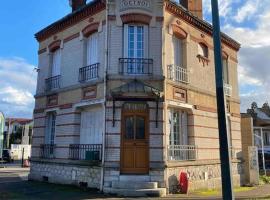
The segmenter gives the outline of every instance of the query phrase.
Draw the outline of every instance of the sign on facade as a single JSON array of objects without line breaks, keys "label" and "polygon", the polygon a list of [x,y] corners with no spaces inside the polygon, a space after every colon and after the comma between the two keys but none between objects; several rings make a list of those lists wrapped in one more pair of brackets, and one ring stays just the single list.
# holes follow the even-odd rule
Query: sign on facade
[{"label": "sign on facade", "polygon": [[124,10],[133,8],[134,9],[138,8],[141,9],[151,10],[151,0],[122,0],[120,6],[120,10]]}]

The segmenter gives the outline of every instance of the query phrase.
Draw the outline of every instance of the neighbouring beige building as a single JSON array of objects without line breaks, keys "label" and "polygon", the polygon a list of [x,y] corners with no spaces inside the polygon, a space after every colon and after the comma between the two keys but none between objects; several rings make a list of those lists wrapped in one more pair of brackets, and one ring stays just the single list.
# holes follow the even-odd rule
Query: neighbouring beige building
[{"label": "neighbouring beige building", "polygon": [[[202,19],[202,0],[182,0],[181,4],[166,0],[111,0],[107,1],[97,0],[88,3],[84,0],[71,0],[71,4],[73,12],[37,33],[36,37],[39,43],[39,68],[34,117],[34,127],[30,179],[41,180],[58,183],[79,184],[101,189],[105,192],[127,195],[157,195],[162,196],[176,191],[180,172],[187,172],[191,189],[220,187],[221,178],[219,154],[219,141],[215,89],[214,57],[211,25]],[[238,61],[237,56],[240,44],[225,34],[222,34],[222,44],[224,71],[224,81],[232,162],[232,172],[235,185],[240,185],[243,175],[241,156],[240,105],[238,90],[237,69]]]}]

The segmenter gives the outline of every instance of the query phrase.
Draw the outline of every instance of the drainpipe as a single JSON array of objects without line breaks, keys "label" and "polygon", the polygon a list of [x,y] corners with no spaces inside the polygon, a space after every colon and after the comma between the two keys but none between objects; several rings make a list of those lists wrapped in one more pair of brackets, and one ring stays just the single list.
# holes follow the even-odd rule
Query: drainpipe
[{"label": "drainpipe", "polygon": [[100,187],[100,191],[103,191],[104,179],[104,175],[105,151],[106,133],[106,105],[107,99],[106,101],[107,89],[107,78],[108,60],[108,37],[109,33],[108,14],[108,0],[106,0],[105,5],[106,3],[106,9],[105,13],[106,17],[106,24],[105,43],[105,55],[104,74],[104,100],[103,107],[104,123],[102,143],[103,143],[102,148],[102,159],[101,172]]}]

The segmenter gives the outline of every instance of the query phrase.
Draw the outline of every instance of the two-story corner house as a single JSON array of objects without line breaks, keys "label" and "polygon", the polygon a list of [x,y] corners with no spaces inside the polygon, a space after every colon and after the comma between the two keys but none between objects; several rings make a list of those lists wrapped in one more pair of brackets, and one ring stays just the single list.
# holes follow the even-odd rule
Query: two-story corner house
[{"label": "two-story corner house", "polygon": [[[34,117],[34,130],[31,165],[30,179],[61,183],[86,185],[111,193],[139,195],[163,195],[177,190],[179,175],[182,171],[188,174],[191,189],[220,187],[221,176],[219,154],[219,140],[215,88],[214,55],[213,49],[212,26],[202,19],[202,0],[183,0],[178,3],[167,0],[111,0],[107,1],[97,0],[88,3],[84,0],[71,0],[72,13],[35,34],[39,44],[39,68]],[[232,171],[235,185],[240,185],[242,174],[240,120],[240,112],[237,73],[237,55],[240,45],[227,35],[222,34],[223,66],[229,131],[232,162]]]}]

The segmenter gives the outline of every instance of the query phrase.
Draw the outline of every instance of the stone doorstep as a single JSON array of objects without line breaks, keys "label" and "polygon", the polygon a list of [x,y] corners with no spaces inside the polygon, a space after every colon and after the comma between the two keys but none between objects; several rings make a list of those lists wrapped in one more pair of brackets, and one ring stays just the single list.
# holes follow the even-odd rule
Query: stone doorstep
[{"label": "stone doorstep", "polygon": [[113,194],[117,194],[118,196],[133,197],[165,197],[166,195],[166,188],[148,189],[118,189],[105,187],[103,190],[106,193]]},{"label": "stone doorstep", "polygon": [[157,189],[158,187],[158,183],[156,182],[142,182],[120,181],[113,181],[112,184],[112,188],[115,189]]},{"label": "stone doorstep", "polygon": [[150,182],[150,176],[148,175],[120,175],[119,178],[120,181],[137,182]]}]

